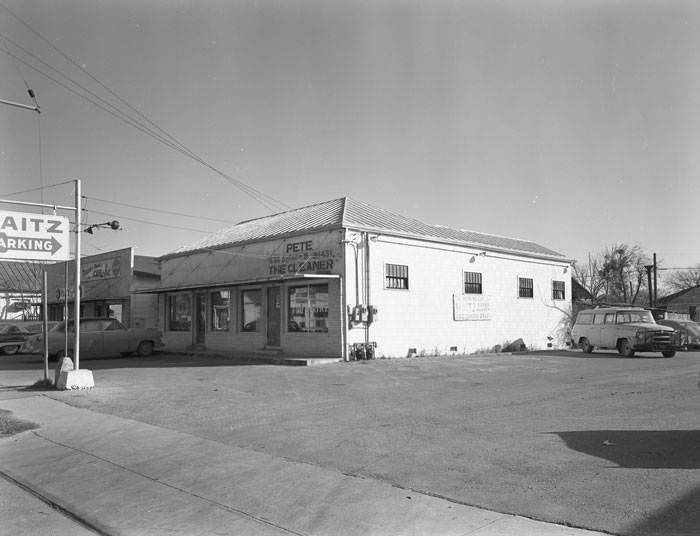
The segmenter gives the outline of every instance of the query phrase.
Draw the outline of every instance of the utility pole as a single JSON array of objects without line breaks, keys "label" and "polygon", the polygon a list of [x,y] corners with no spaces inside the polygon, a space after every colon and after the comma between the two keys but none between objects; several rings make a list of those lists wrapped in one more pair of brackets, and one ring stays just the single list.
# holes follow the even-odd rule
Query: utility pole
[{"label": "utility pole", "polygon": [[653,298],[652,275],[652,271],[655,265],[644,265],[647,273],[648,291],[649,307],[652,308],[654,307]]},{"label": "utility pole", "polygon": [[657,257],[655,252],[653,255],[653,273],[654,277],[653,282],[653,307],[656,307],[657,301]]}]

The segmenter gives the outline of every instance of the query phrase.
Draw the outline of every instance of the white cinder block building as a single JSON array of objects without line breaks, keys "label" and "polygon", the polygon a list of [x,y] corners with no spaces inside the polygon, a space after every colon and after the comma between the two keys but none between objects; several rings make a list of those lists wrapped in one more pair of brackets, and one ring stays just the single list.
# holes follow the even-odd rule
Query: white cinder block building
[{"label": "white cinder block building", "polygon": [[347,198],[342,198],[240,223],[162,257],[159,314],[167,348],[201,348],[239,353],[270,349],[288,355],[352,357],[358,343],[374,349],[376,357],[402,357],[412,354],[468,353],[489,349],[522,338],[528,346],[539,349],[563,347],[566,342],[566,320],[570,305],[570,259],[532,242],[427,224]]}]

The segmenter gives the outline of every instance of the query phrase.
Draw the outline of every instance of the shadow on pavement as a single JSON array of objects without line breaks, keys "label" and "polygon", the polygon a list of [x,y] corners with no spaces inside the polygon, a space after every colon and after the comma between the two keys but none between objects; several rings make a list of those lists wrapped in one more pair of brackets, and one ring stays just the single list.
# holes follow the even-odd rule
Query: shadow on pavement
[{"label": "shadow on pavement", "polygon": [[700,469],[700,430],[653,430],[649,431],[633,430],[595,430],[587,431],[553,432],[561,438],[570,449],[608,460],[623,468],[678,469]]},{"label": "shadow on pavement", "polygon": [[[541,356],[552,356],[579,359],[612,359],[628,361],[651,359],[667,359],[662,356],[660,352],[646,352],[642,354],[637,353],[632,357],[624,357],[614,350],[596,350],[592,353],[588,354],[578,349],[560,350],[541,352],[534,351],[525,353]],[[513,354],[518,356],[518,353]]]},{"label": "shadow on pavement", "polygon": [[[148,357],[122,357],[80,358],[80,368],[98,370],[124,368],[167,368],[200,367],[243,366],[266,365],[271,364],[263,359],[242,356],[230,357],[224,356],[198,355],[155,354]],[[0,356],[0,371],[21,370],[29,370],[43,367],[43,356],[36,354],[16,354],[12,356]],[[57,365],[57,361],[49,361],[49,370],[54,371]]]},{"label": "shadow on pavement", "polygon": [[663,508],[657,511],[646,520],[636,523],[624,531],[625,534],[640,536],[662,535],[667,536],[695,536],[700,533],[700,498],[700,486],[694,490],[683,495],[680,499],[673,501]]}]

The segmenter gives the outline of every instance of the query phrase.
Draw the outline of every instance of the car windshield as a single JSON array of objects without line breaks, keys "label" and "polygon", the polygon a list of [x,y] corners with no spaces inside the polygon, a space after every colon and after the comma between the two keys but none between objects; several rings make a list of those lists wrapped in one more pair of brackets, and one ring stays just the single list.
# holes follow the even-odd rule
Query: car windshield
[{"label": "car windshield", "polygon": [[651,311],[621,311],[617,313],[616,324],[635,323],[639,322],[644,323],[655,323]]}]

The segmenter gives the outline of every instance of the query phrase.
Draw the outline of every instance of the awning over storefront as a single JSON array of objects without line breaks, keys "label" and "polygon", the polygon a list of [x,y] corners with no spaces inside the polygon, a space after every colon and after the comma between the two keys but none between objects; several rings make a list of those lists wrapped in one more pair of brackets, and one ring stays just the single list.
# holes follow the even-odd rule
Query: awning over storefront
[{"label": "awning over storefront", "polygon": [[211,288],[218,288],[247,285],[292,281],[296,281],[310,279],[339,279],[342,277],[338,274],[321,274],[305,273],[303,274],[294,274],[250,279],[221,282],[209,282],[201,284],[175,286],[133,290],[132,292],[136,294],[154,294]]}]

